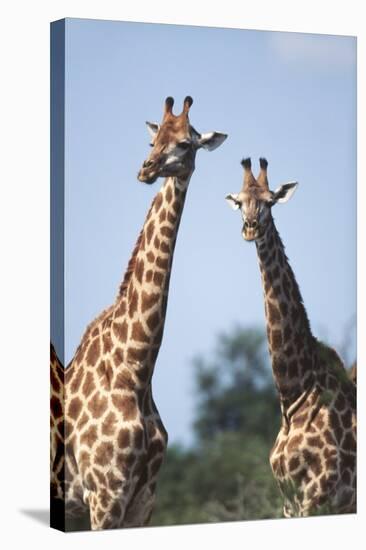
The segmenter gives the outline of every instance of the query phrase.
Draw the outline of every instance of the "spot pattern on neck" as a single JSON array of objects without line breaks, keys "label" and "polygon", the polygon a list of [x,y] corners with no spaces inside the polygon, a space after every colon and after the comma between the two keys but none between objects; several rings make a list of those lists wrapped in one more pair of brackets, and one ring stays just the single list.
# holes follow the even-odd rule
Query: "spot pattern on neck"
[{"label": "spot pattern on neck", "polygon": [[355,385],[348,379],[343,363],[335,351],[317,341],[312,334],[298,285],[285,253],[283,245],[273,222],[265,235],[256,243],[263,285],[268,339],[274,378],[280,399],[282,415],[282,425],[276,441],[271,451],[270,460],[272,470],[284,498],[284,513],[285,517],[306,516],[317,511],[323,506],[332,513],[352,513],[356,511],[356,396]]},{"label": "spot pattern on neck", "polygon": [[[89,509],[92,528],[103,528],[134,525],[146,523],[151,510],[158,471],[162,462],[167,442],[167,435],[152,397],[151,380],[163,334],[173,254],[187,187],[176,186],[174,178],[169,177],[154,199],[136,243],[115,303],[100,314],[87,328],[70,365],[65,371],[65,390],[64,409],[55,391],[62,386],[57,377],[53,375],[53,395],[51,405],[56,426],[53,433],[54,451],[54,498],[65,501],[67,517],[76,516]],[[59,411],[64,410],[63,434],[57,436]],[[123,499],[115,496],[121,492],[123,486]]]},{"label": "spot pattern on neck", "polygon": [[313,372],[316,366],[316,360],[314,352],[314,339],[298,285],[285,253],[285,249],[273,222],[273,220],[264,236],[256,243],[263,286],[269,350],[271,355],[274,378],[280,398],[287,407],[298,398],[301,393],[313,382],[314,378]]}]

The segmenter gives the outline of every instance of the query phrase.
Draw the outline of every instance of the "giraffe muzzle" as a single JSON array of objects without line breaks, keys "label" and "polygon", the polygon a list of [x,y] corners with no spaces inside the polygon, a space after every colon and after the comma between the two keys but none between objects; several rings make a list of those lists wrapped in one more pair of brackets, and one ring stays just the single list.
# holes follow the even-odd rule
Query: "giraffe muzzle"
[{"label": "giraffe muzzle", "polygon": [[139,181],[140,181],[147,184],[151,184],[155,182],[159,175],[158,167],[157,167],[156,163],[154,163],[150,161],[145,161],[137,176]]},{"label": "giraffe muzzle", "polygon": [[256,220],[250,221],[245,220],[242,231],[242,235],[245,241],[252,241],[258,238],[259,236],[259,226],[257,221]]},{"label": "giraffe muzzle", "polygon": [[161,160],[153,160],[149,159],[143,162],[142,167],[138,173],[138,180],[144,183],[150,184],[154,183],[161,174],[161,168],[162,164]]},{"label": "giraffe muzzle", "polygon": [[146,172],[145,173],[143,169],[141,169],[138,174],[137,177],[139,181],[148,184],[152,184],[157,180],[158,174],[153,174],[153,175]]}]

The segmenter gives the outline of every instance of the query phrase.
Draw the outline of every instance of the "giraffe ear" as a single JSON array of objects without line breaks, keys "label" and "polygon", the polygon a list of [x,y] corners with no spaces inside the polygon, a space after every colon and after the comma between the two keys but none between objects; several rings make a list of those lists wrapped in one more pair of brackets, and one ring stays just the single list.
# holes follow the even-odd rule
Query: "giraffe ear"
[{"label": "giraffe ear", "polygon": [[155,137],[159,130],[160,126],[159,124],[146,121],[147,128],[149,133],[152,138],[156,138]]},{"label": "giraffe ear", "polygon": [[197,144],[199,148],[201,147],[209,151],[212,151],[218,147],[225,141],[228,136],[224,133],[213,131],[215,132],[211,132],[200,134],[197,139]]},{"label": "giraffe ear", "polygon": [[237,194],[228,194],[225,198],[225,199],[229,205],[233,210],[238,210],[241,205],[241,203],[238,199],[239,195]]},{"label": "giraffe ear", "polygon": [[297,186],[298,186],[298,182],[291,182],[284,184],[279,187],[273,192],[272,197],[269,201],[273,204],[278,203],[286,203],[292,196],[296,190]]}]

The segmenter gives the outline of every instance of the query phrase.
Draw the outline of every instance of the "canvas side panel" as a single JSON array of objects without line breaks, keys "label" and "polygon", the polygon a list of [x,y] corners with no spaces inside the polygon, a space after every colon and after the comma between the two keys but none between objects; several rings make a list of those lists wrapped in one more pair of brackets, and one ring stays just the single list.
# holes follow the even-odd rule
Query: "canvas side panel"
[{"label": "canvas side panel", "polygon": [[64,338],[64,313],[65,309],[64,300],[64,183],[65,131],[65,20],[61,20],[51,23],[50,52],[51,65],[50,70],[51,79],[50,83],[51,109],[50,115],[51,125],[51,175],[51,184],[50,225],[51,229],[50,242],[50,294],[51,370],[50,374],[51,384],[50,408],[51,416],[50,496],[50,526],[65,532],[65,507],[63,498],[64,488],[64,372],[65,345]]}]

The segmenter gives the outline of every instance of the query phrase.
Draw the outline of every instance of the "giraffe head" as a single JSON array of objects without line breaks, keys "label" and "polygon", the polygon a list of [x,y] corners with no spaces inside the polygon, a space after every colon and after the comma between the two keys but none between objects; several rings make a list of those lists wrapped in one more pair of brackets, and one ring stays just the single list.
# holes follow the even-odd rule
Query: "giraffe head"
[{"label": "giraffe head", "polygon": [[230,194],[226,196],[226,200],[235,211],[240,208],[243,221],[242,235],[245,240],[250,241],[262,238],[266,232],[266,230],[272,222],[272,218],[271,207],[277,203],[285,203],[291,198],[298,184],[297,182],[290,182],[282,185],[274,191],[269,190],[267,175],[267,169],[268,163],[266,159],[260,157],[260,171],[256,180],[253,174],[251,167],[251,158],[245,158],[241,163],[244,169],[244,181],[241,191],[237,194]]},{"label": "giraffe head", "polygon": [[201,134],[194,129],[189,120],[189,110],[194,100],[188,95],[184,101],[182,113],[175,116],[172,111],[174,102],[173,97],[168,97],[165,101],[164,116],[161,124],[147,122],[147,126],[152,139],[151,142],[152,150],[148,158],[144,161],[141,169],[138,174],[138,179],[145,183],[152,184],[159,176],[166,177],[177,177],[185,179],[191,175],[195,166],[195,158],[197,150],[202,147],[210,151],[218,147],[226,139],[227,135],[219,132],[212,132]]}]

